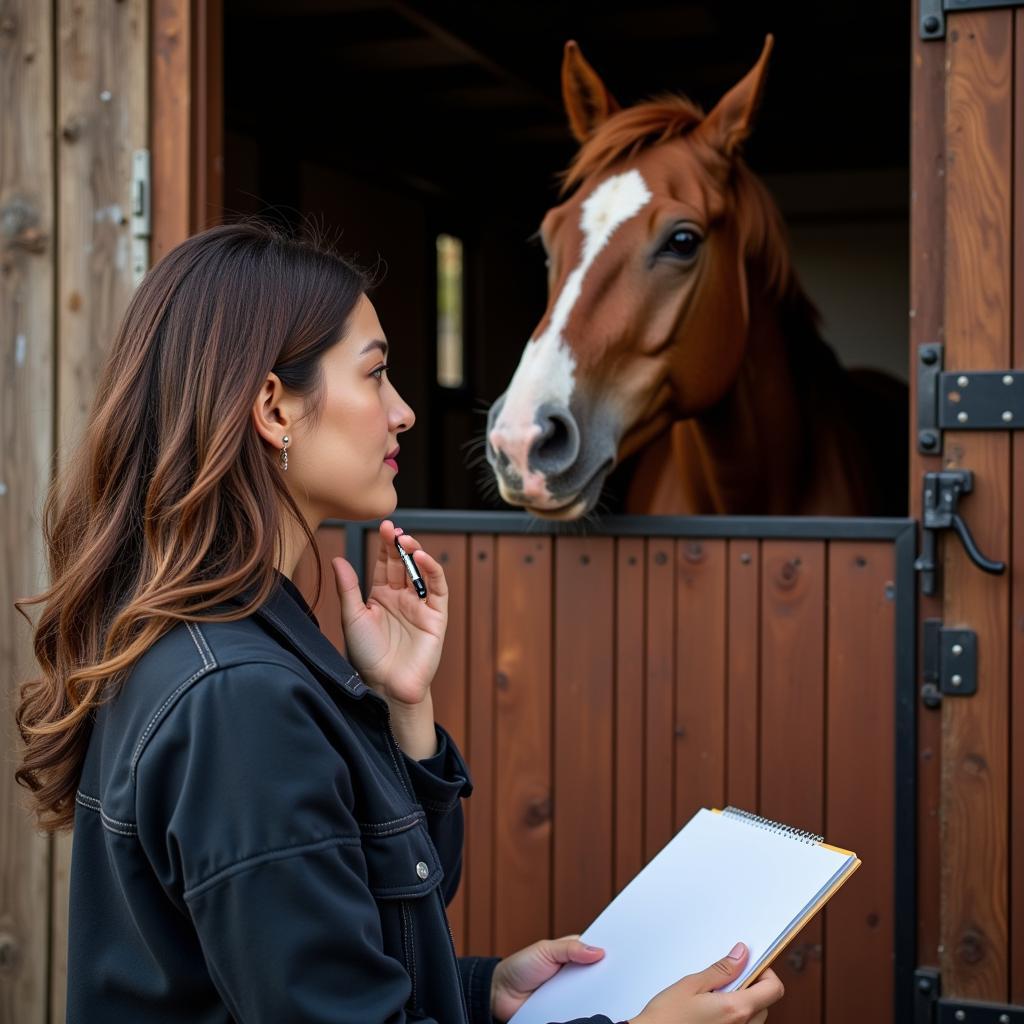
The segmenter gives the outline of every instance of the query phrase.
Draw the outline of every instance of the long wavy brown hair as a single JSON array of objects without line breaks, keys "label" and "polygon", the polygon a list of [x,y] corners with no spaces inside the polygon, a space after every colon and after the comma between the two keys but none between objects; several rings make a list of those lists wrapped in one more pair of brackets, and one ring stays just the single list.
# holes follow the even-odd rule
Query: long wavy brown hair
[{"label": "long wavy brown hair", "polygon": [[[31,624],[23,606],[45,603],[33,633],[34,653],[43,674],[21,683],[16,719],[25,746],[15,778],[31,792],[32,809],[40,827],[51,832],[69,827],[95,709],[115,695],[138,657],[179,621],[226,621],[246,617],[270,595],[283,549],[283,526],[290,515],[314,543],[313,535],[283,481],[278,450],[263,440],[251,423],[251,408],[269,371],[275,372],[289,392],[303,397],[303,418],[318,423],[323,385],[321,357],[344,336],[349,317],[369,282],[366,273],[339,255],[318,231],[299,236],[257,220],[215,227],[189,238],[164,256],[147,274],[133,296],[106,359],[82,440],[49,490],[42,510],[49,588],[14,605]],[[203,613],[242,594],[251,598],[216,615]]]}]

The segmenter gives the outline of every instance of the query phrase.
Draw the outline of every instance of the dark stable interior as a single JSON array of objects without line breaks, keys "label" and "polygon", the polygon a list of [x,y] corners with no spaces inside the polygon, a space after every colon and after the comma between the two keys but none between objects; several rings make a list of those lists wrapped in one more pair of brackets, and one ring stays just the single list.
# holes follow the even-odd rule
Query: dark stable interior
[{"label": "dark stable interior", "polygon": [[[397,483],[401,507],[499,508],[479,460],[486,408],[505,388],[547,303],[543,252],[532,236],[557,194],[557,177],[575,151],[560,97],[560,69],[564,42],[573,38],[623,106],[666,90],[683,93],[707,110],[756,63],[768,31],[776,36],[767,85],[754,133],[745,146],[746,161],[759,175],[778,176],[906,168],[909,162],[910,4],[884,2],[853,10],[843,4],[796,2],[638,2],[612,5],[590,2],[384,2],[380,0],[227,0],[225,15],[225,207],[227,216],[258,213],[297,225],[313,221],[343,250],[384,275],[372,294],[392,350],[389,375],[418,416],[415,427],[401,437],[401,471]],[[437,235],[458,236],[463,246],[464,384],[446,388],[437,384]],[[617,485],[613,476],[604,503],[614,511]],[[895,216],[906,216],[906,196],[896,198]],[[893,196],[878,196],[878,205],[893,213]]]}]

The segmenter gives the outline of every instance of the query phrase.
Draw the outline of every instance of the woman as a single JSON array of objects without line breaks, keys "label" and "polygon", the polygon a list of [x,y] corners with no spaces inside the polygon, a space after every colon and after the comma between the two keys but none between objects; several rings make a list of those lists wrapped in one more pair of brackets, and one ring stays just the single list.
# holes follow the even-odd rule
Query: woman
[{"label": "woman", "polygon": [[[363,603],[353,568],[341,558],[334,563],[349,661],[328,642],[290,577],[322,520],[381,518],[395,509],[398,438],[415,419],[386,377],[387,347],[361,272],[322,246],[252,223],[217,227],[187,240],[154,266],[135,293],[105,365],[82,447],[43,510],[52,586],[26,604],[46,602],[34,635],[42,676],[23,685],[17,718],[27,746],[17,777],[33,791],[36,814],[47,829],[73,827],[67,1020],[75,1022],[300,1022],[504,1021],[564,962],[592,963],[604,954],[572,936],[538,943],[506,958],[456,958],[443,909],[458,885],[463,832],[460,800],[471,792],[468,769],[448,734],[433,722],[431,688],[447,624],[447,589],[442,568],[410,535],[402,538],[430,588],[426,601],[417,600],[394,547],[395,525],[384,520],[370,599]],[[741,970],[747,952],[663,991],[635,1020],[643,1024],[762,1020],[782,988],[771,972],[744,993],[714,993]]]}]

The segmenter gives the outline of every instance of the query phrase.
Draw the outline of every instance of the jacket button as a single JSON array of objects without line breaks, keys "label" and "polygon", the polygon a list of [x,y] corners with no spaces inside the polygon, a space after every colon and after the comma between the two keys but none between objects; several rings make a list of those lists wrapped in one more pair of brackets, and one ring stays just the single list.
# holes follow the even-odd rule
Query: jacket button
[{"label": "jacket button", "polygon": [[416,873],[420,879],[426,879],[429,874],[429,866],[423,861],[417,863],[416,868]]}]

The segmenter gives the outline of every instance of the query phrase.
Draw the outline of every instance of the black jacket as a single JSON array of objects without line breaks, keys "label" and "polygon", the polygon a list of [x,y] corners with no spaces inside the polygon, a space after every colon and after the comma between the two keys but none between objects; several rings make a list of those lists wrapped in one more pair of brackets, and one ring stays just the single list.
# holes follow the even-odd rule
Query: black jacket
[{"label": "black jacket", "polygon": [[370,690],[319,629],[317,621],[292,582],[279,573],[277,587],[255,615],[230,623],[181,623],[156,642],[135,665],[116,698],[97,709],[77,799],[72,855],[67,1020],[73,1024],[226,1024],[386,1024],[408,1021],[490,1024],[489,993],[496,958],[456,958],[444,909],[459,884],[463,835],[461,799],[472,792],[467,767],[450,737],[438,726],[438,753],[418,763],[401,752],[390,729],[386,702]]}]

